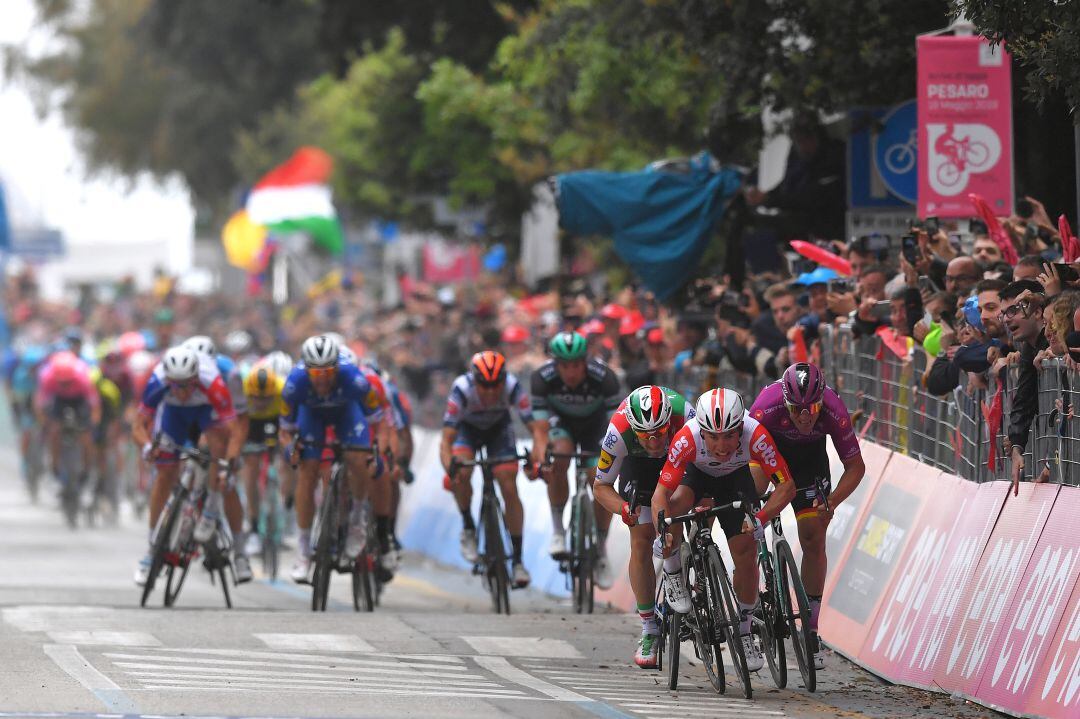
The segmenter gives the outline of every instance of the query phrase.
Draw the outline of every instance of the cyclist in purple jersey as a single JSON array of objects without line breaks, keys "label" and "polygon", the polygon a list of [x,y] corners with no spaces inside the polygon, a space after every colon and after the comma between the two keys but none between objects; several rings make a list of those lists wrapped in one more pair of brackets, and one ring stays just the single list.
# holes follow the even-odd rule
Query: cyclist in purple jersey
[{"label": "cyclist in purple jersey", "polygon": [[[836,507],[855,491],[865,472],[865,466],[847,409],[837,393],[827,386],[819,368],[809,363],[797,363],[788,368],[781,379],[763,389],[750,409],[750,416],[765,426],[772,435],[779,450],[791,469],[797,492],[792,504],[797,519],[800,543],[803,549],[802,579],[811,603],[811,625],[817,646],[817,622],[827,569],[826,540],[828,526]],[[844,469],[836,488],[832,487],[830,464],[826,449],[826,436],[831,437]],[[824,656],[819,647],[815,646],[815,666],[824,668]],[[824,496],[819,496],[819,486]]]}]

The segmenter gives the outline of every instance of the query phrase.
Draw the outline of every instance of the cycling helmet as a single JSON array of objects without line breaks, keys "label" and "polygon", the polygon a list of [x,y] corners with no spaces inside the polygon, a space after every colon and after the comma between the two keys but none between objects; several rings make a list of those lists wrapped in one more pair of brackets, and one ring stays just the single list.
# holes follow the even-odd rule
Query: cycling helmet
[{"label": "cycling helmet", "polygon": [[739,428],[743,423],[745,412],[743,401],[740,395],[732,389],[718,388],[709,391],[701,395],[697,401],[695,409],[697,422],[702,429],[711,433],[728,432]]},{"label": "cycling helmet", "polygon": [[212,359],[216,359],[216,347],[213,341],[209,336],[202,335],[193,336],[184,341],[181,346],[189,348],[198,353],[206,355]]},{"label": "cycling helmet", "polygon": [[117,346],[122,355],[126,358],[139,351],[145,350],[147,344],[146,339],[141,333],[134,331],[130,331],[121,334],[117,341]]},{"label": "cycling helmet", "polygon": [[316,335],[309,338],[303,343],[300,356],[307,367],[326,367],[336,365],[339,360],[340,345],[336,339],[328,334],[324,335]]},{"label": "cycling helmet", "polygon": [[282,377],[287,377],[294,366],[294,362],[288,354],[280,350],[272,352],[266,356],[265,360],[272,368],[277,376]]},{"label": "cycling helmet", "polygon": [[672,413],[671,401],[664,389],[655,385],[646,385],[637,388],[627,397],[624,412],[630,426],[635,432],[641,432],[652,433],[665,427],[670,421]]},{"label": "cycling helmet", "polygon": [[278,377],[269,362],[261,361],[252,367],[244,381],[244,392],[247,396],[263,398],[273,396],[279,392]]},{"label": "cycling helmet", "polygon": [[195,349],[183,345],[171,348],[166,352],[162,361],[163,368],[166,379],[172,381],[184,381],[192,379],[198,375],[199,367],[199,356]]},{"label": "cycling helmet", "polygon": [[789,366],[785,371],[781,380],[784,400],[787,404],[799,407],[806,407],[821,401],[823,396],[826,385],[824,378],[819,368],[812,363],[801,362]]},{"label": "cycling helmet", "polygon": [[496,385],[503,381],[506,375],[506,363],[505,358],[501,353],[491,350],[475,353],[471,359],[469,372],[476,383],[489,386]]},{"label": "cycling helmet", "polygon": [[234,357],[248,353],[251,349],[254,343],[251,334],[244,330],[235,330],[226,336],[224,343],[226,353]]},{"label": "cycling helmet", "polygon": [[75,381],[78,373],[78,359],[74,354],[68,351],[63,351],[55,354],[51,361],[53,377],[57,382],[64,383]]},{"label": "cycling helmet", "polygon": [[343,344],[339,348],[339,360],[354,364],[358,364],[358,358],[355,352],[351,348]]},{"label": "cycling helmet", "polygon": [[553,357],[558,360],[571,361],[585,359],[587,352],[587,342],[583,336],[574,332],[562,332],[554,336],[549,344],[549,349]]}]

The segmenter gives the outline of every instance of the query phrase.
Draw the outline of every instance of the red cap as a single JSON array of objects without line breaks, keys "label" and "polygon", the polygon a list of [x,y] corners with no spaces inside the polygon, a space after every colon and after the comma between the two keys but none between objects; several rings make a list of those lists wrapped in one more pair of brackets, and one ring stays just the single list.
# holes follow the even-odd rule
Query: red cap
[{"label": "red cap", "polygon": [[647,332],[646,340],[649,344],[658,345],[664,344],[665,342],[664,334],[662,329],[658,327],[654,327]]},{"label": "red cap", "polygon": [[627,311],[625,307],[614,303],[610,303],[603,306],[600,313],[602,317],[606,319],[621,320],[627,315]]},{"label": "red cap", "polygon": [[501,338],[502,342],[509,343],[525,342],[529,337],[529,332],[525,327],[518,325],[509,325],[502,331]]},{"label": "red cap", "polygon": [[645,324],[644,318],[638,310],[628,312],[621,320],[619,330],[621,335],[629,335],[634,334],[640,330]]}]

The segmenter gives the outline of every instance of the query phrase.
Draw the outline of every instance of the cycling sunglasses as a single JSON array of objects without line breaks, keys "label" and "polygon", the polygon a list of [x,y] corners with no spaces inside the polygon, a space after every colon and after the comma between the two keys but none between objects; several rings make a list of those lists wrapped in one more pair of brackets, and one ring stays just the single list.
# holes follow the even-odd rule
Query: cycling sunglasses
[{"label": "cycling sunglasses", "polygon": [[823,403],[820,400],[809,405],[798,405],[785,401],[785,404],[790,414],[797,417],[805,413],[811,416],[815,416],[819,414],[822,408]]},{"label": "cycling sunglasses", "polygon": [[634,431],[635,436],[640,440],[661,439],[665,437],[669,431],[670,425],[668,424],[651,432],[644,432]]},{"label": "cycling sunglasses", "polygon": [[322,378],[331,378],[337,373],[337,366],[328,366],[326,367],[307,367],[306,370],[309,377],[313,379]]},{"label": "cycling sunglasses", "polygon": [[191,389],[197,386],[198,381],[195,377],[187,380],[179,381],[170,380],[168,383],[171,388],[180,390],[187,389]]}]

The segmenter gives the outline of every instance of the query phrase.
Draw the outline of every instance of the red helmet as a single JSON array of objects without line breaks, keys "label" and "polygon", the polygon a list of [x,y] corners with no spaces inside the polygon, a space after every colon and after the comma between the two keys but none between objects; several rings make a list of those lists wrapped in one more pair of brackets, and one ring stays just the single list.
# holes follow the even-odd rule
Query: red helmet
[{"label": "red helmet", "polygon": [[474,381],[481,385],[490,386],[497,385],[506,378],[506,358],[500,353],[490,349],[474,354],[470,363],[470,373]]},{"label": "red helmet", "polygon": [[621,320],[626,316],[628,312],[626,308],[620,305],[614,303],[610,303],[603,306],[600,313],[604,319]]},{"label": "red helmet", "polygon": [[620,321],[620,335],[630,335],[635,334],[645,325],[645,320],[642,314],[637,309],[626,313]]}]

